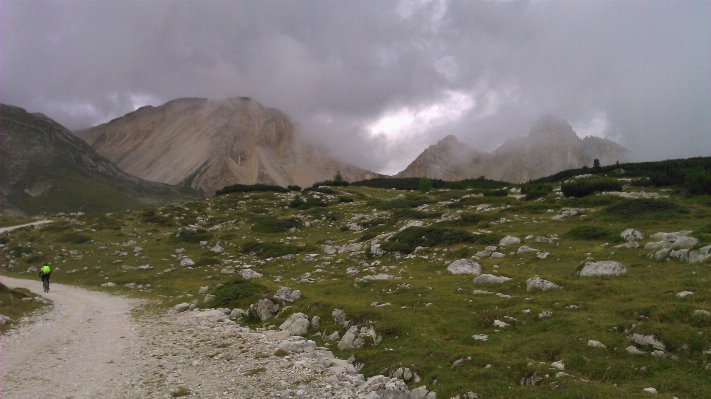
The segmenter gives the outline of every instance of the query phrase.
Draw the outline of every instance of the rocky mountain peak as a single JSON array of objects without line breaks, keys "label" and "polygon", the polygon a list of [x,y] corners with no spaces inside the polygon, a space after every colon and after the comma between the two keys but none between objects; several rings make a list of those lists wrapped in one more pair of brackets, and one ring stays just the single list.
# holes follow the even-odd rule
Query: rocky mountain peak
[{"label": "rocky mountain peak", "polygon": [[319,149],[302,140],[288,116],[279,110],[265,107],[249,97],[237,97],[217,101],[200,98],[177,99],[157,107],[144,107],[108,123],[76,133],[98,152],[111,160],[124,171],[147,180],[171,184],[184,184],[210,194],[223,187],[234,184],[262,184],[311,186],[315,182],[330,179],[339,171],[347,181],[376,177],[374,173],[331,159]]},{"label": "rocky mountain peak", "polygon": [[528,136],[529,138],[538,139],[544,139],[548,140],[552,139],[579,140],[571,125],[565,120],[551,114],[547,114],[540,117],[532,126]]}]

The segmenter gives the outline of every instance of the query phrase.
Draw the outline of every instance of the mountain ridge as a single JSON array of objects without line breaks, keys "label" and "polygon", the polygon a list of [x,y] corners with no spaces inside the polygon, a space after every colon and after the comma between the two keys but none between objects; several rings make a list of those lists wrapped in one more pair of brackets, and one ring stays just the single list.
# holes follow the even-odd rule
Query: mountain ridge
[{"label": "mountain ridge", "polygon": [[30,113],[19,107],[0,104],[0,212],[14,214],[33,214],[41,212],[85,212],[121,210],[165,203],[171,203],[180,199],[193,198],[195,194],[176,187],[145,181],[125,173],[110,161],[97,153],[90,146],[67,129],[44,114]]},{"label": "mountain ridge", "polygon": [[569,124],[564,120],[549,114],[538,119],[532,126],[528,136],[509,139],[491,153],[483,152],[457,140],[455,136],[450,135],[424,150],[407,168],[396,175],[396,177],[426,177],[447,180],[462,180],[484,176],[490,179],[518,183],[554,174],[562,170],[578,168],[587,165],[592,165],[594,159],[598,159],[604,164],[627,161],[629,150],[609,140],[590,136],[580,139]]},{"label": "mountain ridge", "polygon": [[169,184],[184,184],[212,195],[216,190],[232,184],[264,184],[309,186],[316,182],[331,179],[339,171],[345,179],[351,181],[380,176],[381,175],[332,159],[302,139],[288,116],[275,108],[267,108],[247,96],[214,101],[202,98],[176,99],[157,107],[147,106],[103,124],[77,132],[77,136],[86,140],[98,152],[114,162],[123,170],[144,179]]}]

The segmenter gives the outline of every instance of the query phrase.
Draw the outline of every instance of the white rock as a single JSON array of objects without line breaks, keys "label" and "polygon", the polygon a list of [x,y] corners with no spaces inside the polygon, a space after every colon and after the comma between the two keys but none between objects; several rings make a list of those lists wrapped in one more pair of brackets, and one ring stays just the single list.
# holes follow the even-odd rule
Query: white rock
[{"label": "white rock", "polygon": [[215,295],[207,294],[206,296],[205,294],[204,302],[207,303],[213,301],[215,297]]},{"label": "white rock", "polygon": [[508,236],[506,236],[500,240],[499,245],[502,246],[511,245],[515,245],[520,244],[521,240],[519,238],[506,235]]},{"label": "white rock", "polygon": [[481,266],[476,262],[470,259],[461,259],[455,261],[451,263],[447,266],[447,270],[450,274],[457,275],[464,274],[475,275],[479,275],[481,272]]},{"label": "white rock", "polygon": [[484,334],[476,334],[472,336],[473,339],[483,341],[487,341],[488,339],[488,335]]},{"label": "white rock", "polygon": [[508,326],[509,324],[499,320],[494,320],[493,325],[496,327],[500,328],[504,328]]},{"label": "white rock", "polygon": [[651,387],[647,387],[649,388],[644,388],[643,391],[650,394],[658,394],[658,392],[655,388]]},{"label": "white rock", "polygon": [[179,313],[184,312],[188,310],[190,305],[188,303],[184,302],[182,303],[180,303],[173,306],[172,309],[174,313]]},{"label": "white rock", "polygon": [[500,252],[493,252],[490,256],[491,258],[500,259],[505,257],[505,254]]},{"label": "white rock", "polygon": [[112,282],[108,282],[100,285],[103,287],[116,287],[116,284]]},{"label": "white rock", "polygon": [[645,335],[634,333],[629,338],[634,342],[642,346],[653,346],[655,349],[666,350],[665,344],[660,341],[656,340],[653,335]]},{"label": "white rock", "polygon": [[621,263],[613,261],[602,261],[598,262],[587,262],[584,267],[580,270],[579,275],[584,277],[593,276],[619,276],[626,275],[626,269]]},{"label": "white rock", "polygon": [[641,351],[634,346],[632,345],[631,345],[627,347],[626,350],[629,354],[636,355],[643,355],[647,354],[646,352],[642,351]]},{"label": "white rock", "polygon": [[304,314],[299,312],[291,315],[279,328],[283,331],[287,331],[291,335],[303,335],[307,333],[310,326],[310,322],[308,316]]},{"label": "white rock", "polygon": [[293,302],[301,298],[302,294],[300,290],[295,290],[289,287],[280,287],[276,292],[273,298],[283,300],[289,302]]},{"label": "white rock", "polygon": [[517,249],[517,254],[522,254],[532,252],[539,252],[539,250],[534,248],[529,247],[524,245],[524,246],[519,247],[518,251]]},{"label": "white rock", "polygon": [[680,298],[684,298],[686,297],[694,294],[694,292],[688,291],[683,291],[676,294],[676,296]]},{"label": "white rock", "polygon": [[559,361],[551,363],[551,366],[555,368],[560,370],[564,370],[565,368],[563,361]]},{"label": "white rock", "polygon": [[398,230],[401,231],[402,231],[410,227],[421,227],[425,224],[420,220],[411,220],[407,222]]},{"label": "white rock", "polygon": [[527,293],[534,289],[538,289],[544,291],[552,289],[562,289],[562,287],[554,283],[547,280],[542,279],[539,277],[534,277],[526,280],[527,289]]},{"label": "white rock", "polygon": [[539,313],[538,317],[542,319],[545,318],[550,318],[553,316],[553,312],[551,311],[544,311],[540,313]]},{"label": "white rock", "polygon": [[711,312],[710,312],[706,310],[696,310],[695,309],[694,314],[705,316],[711,316]]},{"label": "white rock", "polygon": [[262,278],[263,274],[254,271],[250,269],[243,269],[239,271],[239,273],[245,280]]},{"label": "white rock", "polygon": [[191,259],[187,257],[186,257],[182,259],[180,263],[180,266],[184,267],[188,267],[196,265],[195,264],[195,262]]},{"label": "white rock", "polygon": [[599,348],[606,348],[606,346],[602,343],[600,341],[594,340],[588,340],[587,345],[588,347]]},{"label": "white rock", "polygon": [[623,231],[620,235],[620,237],[627,241],[638,241],[643,239],[644,235],[640,232],[634,229],[629,228]]},{"label": "white rock", "polygon": [[264,321],[272,317],[277,313],[279,309],[279,305],[273,302],[267,298],[263,298],[256,303],[250,306],[250,308],[255,310],[261,321]]},{"label": "white rock", "polygon": [[483,274],[473,279],[473,282],[477,284],[500,284],[511,280],[513,279],[508,277],[502,276],[498,276],[490,274]]}]

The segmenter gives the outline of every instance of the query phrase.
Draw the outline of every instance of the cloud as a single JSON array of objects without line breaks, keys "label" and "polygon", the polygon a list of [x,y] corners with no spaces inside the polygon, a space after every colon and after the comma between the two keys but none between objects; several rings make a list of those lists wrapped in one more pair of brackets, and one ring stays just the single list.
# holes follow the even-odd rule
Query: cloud
[{"label": "cloud", "polygon": [[0,8],[0,101],[44,113],[72,129],[84,128],[124,114],[144,105],[158,105],[179,97],[220,98],[246,96],[289,113],[306,136],[352,164],[390,173],[412,161],[425,148],[450,133],[481,150],[491,150],[509,138],[524,135],[539,116],[549,112],[567,119],[582,134],[616,139],[641,160],[711,155],[711,56],[711,2],[486,2],[431,0],[388,2],[99,2],[91,1],[31,2],[8,0]]}]

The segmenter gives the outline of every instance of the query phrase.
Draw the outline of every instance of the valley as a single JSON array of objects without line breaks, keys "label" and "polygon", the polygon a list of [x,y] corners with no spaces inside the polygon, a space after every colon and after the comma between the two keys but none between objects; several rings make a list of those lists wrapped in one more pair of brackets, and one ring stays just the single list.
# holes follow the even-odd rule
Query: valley
[{"label": "valley", "polygon": [[[706,397],[711,366],[711,202],[708,195],[687,196],[677,187],[639,187],[624,177],[608,177],[621,185],[623,192],[597,193],[579,198],[562,196],[559,183],[551,185],[554,191],[527,200],[520,186],[499,183],[497,190],[489,180],[471,181],[460,188],[434,188],[426,192],[348,185],[348,186],[314,186],[301,192],[238,192],[145,210],[109,214],[54,214],[50,224],[23,228],[2,235],[4,245],[3,275],[37,278],[31,267],[50,262],[54,266],[53,281],[149,300],[151,313],[202,314],[200,309],[218,309],[224,316],[211,323],[237,322],[240,327],[269,334],[299,334],[342,359],[365,378],[354,386],[362,396],[375,392],[376,397],[422,397],[432,390],[439,398],[647,397],[652,389],[667,397]],[[282,348],[285,352],[265,352],[265,360],[279,357],[295,361],[303,350],[299,345]],[[232,371],[238,365],[225,353],[211,360]],[[319,380],[334,374],[334,365],[318,369]],[[279,393],[310,395],[308,386]],[[406,383],[410,392],[395,396]],[[200,388],[189,384],[184,388],[196,393]]]}]

